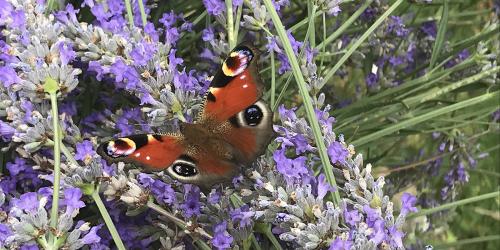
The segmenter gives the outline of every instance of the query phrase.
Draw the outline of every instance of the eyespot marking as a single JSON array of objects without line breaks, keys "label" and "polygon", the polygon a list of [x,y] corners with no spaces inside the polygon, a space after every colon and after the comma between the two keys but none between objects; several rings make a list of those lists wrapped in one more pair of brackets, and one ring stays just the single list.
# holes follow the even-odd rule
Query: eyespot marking
[{"label": "eyespot marking", "polygon": [[256,105],[252,105],[246,109],[244,114],[244,118],[246,122],[249,126],[257,126],[261,121],[263,117],[263,113],[260,107]]},{"label": "eyespot marking", "polygon": [[136,145],[134,141],[128,138],[120,138],[114,141],[109,141],[105,147],[106,150],[104,152],[109,156],[115,158],[120,157],[127,156],[133,153],[136,149]]},{"label": "eyespot marking", "polygon": [[246,47],[238,47],[240,48],[235,48],[233,52],[231,52],[229,56],[224,62],[222,66],[222,70],[225,75],[228,76],[232,77],[240,74],[249,66],[250,62],[253,58],[253,54],[251,50]]}]

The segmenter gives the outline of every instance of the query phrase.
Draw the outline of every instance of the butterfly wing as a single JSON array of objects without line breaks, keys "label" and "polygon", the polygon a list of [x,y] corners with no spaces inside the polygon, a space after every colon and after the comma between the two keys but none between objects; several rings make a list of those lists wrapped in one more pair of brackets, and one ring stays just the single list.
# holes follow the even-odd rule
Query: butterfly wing
[{"label": "butterfly wing", "polygon": [[146,169],[154,171],[160,171],[166,169],[171,166],[174,161],[184,152],[184,147],[182,143],[183,137],[179,134],[158,135],[154,134],[139,134],[126,137],[124,137],[102,143],[97,149],[97,153],[103,157],[109,162],[127,162]]},{"label": "butterfly wing", "polygon": [[215,75],[208,89],[202,113],[199,119],[204,119],[209,118],[222,122],[226,121],[236,114],[258,101],[262,95],[262,84],[258,75],[257,63],[258,57],[258,51],[247,45],[241,44],[234,49],[229,55]]},{"label": "butterfly wing", "polygon": [[239,161],[244,164],[250,163],[259,155],[263,153],[272,136],[272,112],[267,104],[261,99],[262,95],[263,85],[258,73],[258,51],[249,45],[241,44],[236,47],[230,54],[214,77],[208,90],[203,111],[200,117],[200,122],[213,121],[224,123],[229,123],[229,129],[225,130],[222,135],[225,140],[240,151]]},{"label": "butterfly wing", "polygon": [[[109,162],[126,162],[150,171],[164,171],[172,177],[182,182],[195,184],[206,190],[215,184],[229,181],[239,170],[238,166],[232,162],[225,159],[216,153],[210,152],[209,148],[201,147],[198,143],[192,144],[186,142],[183,135],[179,134],[160,135],[150,134],[139,134],[108,141],[101,144],[98,148],[97,152]],[[228,148],[227,143],[223,142],[221,148]]]}]

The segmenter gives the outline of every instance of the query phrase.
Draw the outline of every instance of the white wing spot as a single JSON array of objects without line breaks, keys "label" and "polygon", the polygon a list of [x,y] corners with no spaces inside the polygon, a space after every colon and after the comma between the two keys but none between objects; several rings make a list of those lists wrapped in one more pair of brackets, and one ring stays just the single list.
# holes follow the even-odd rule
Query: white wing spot
[{"label": "white wing spot", "polygon": [[139,152],[135,154],[135,157],[138,157],[142,154]]},{"label": "white wing spot", "polygon": [[150,160],[150,156],[146,156],[146,160]]},{"label": "white wing spot", "polygon": [[245,84],[241,87],[246,88],[248,87],[248,84]]},{"label": "white wing spot", "polygon": [[245,76],[244,74],[240,76],[240,80],[241,78],[242,80],[246,78],[246,74]]}]

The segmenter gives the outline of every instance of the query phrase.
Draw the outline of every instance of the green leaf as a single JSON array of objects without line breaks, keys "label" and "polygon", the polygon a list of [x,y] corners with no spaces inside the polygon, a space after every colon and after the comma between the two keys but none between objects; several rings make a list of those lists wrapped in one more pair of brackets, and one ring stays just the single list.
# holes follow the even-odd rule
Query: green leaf
[{"label": "green leaf", "polygon": [[444,43],[446,32],[449,14],[449,7],[448,0],[445,0],[444,2],[441,20],[440,21],[438,30],[435,43],[433,49],[430,62],[429,68],[432,69],[434,66],[439,56]]},{"label": "green leaf", "polygon": [[480,96],[465,100],[458,103],[441,108],[435,110],[406,120],[395,124],[355,140],[351,142],[354,145],[359,146],[378,139],[382,137],[396,132],[402,129],[407,128],[447,113],[474,105],[479,103],[486,102],[499,97],[500,95],[500,91],[496,91],[496,92],[484,94]]}]

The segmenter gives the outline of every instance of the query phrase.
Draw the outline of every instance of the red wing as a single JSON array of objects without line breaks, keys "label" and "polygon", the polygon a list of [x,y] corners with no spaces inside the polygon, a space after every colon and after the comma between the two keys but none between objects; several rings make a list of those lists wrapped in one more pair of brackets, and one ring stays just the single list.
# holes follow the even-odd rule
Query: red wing
[{"label": "red wing", "polygon": [[204,108],[201,119],[211,118],[220,122],[224,122],[244,109],[258,101],[262,95],[262,85],[259,77],[257,68],[258,52],[250,46],[243,45],[239,45],[232,51],[224,62],[219,70],[215,75],[208,90]]},{"label": "red wing", "polygon": [[126,137],[120,138],[106,142],[100,145],[97,152],[108,161],[113,162],[129,162],[149,170],[160,171],[169,167],[184,151],[184,147],[181,143],[182,137],[177,135],[162,135],[140,134]]}]

